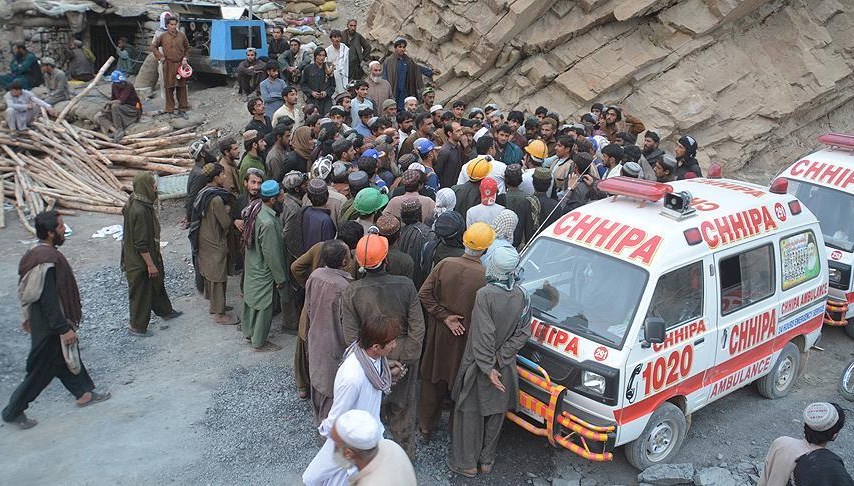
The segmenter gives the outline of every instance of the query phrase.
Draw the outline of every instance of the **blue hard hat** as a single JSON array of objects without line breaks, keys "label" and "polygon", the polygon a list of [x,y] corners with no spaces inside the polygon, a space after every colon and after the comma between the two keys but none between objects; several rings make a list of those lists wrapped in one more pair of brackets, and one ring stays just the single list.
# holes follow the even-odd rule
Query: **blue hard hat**
[{"label": "blue hard hat", "polygon": [[362,153],[362,157],[367,157],[377,159],[383,155],[382,153],[375,149],[371,148],[371,149],[366,150]]},{"label": "blue hard hat", "polygon": [[261,197],[273,197],[278,195],[280,191],[280,186],[278,182],[274,180],[267,180],[262,183],[261,188]]},{"label": "blue hard hat", "polygon": [[112,83],[116,83],[123,82],[127,80],[125,73],[119,70],[114,70],[111,75],[111,81]]}]

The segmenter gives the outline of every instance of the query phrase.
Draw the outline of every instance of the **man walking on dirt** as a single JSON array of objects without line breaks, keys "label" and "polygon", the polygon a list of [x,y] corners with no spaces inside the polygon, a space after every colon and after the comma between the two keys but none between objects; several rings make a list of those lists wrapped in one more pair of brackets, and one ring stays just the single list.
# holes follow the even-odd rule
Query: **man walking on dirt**
[{"label": "man walking on dirt", "polygon": [[[186,112],[189,108],[187,85],[187,79],[178,76],[179,67],[185,62],[189,49],[189,43],[185,35],[178,31],[178,18],[170,17],[167,22],[167,31],[155,40],[152,46],[152,53],[163,65],[163,77],[162,81],[165,89],[165,111],[169,113],[175,112],[174,99],[177,95],[178,105],[178,115],[186,118]],[[163,47],[163,53],[160,52],[159,47]]]},{"label": "man walking on dirt", "polygon": [[15,424],[24,430],[36,426],[38,422],[27,417],[24,412],[56,376],[77,399],[76,404],[81,407],[110,399],[110,392],[98,393],[82,361],[77,361],[79,368],[75,374],[70,368],[63,356],[62,345],[76,347],[77,338],[76,331],[82,319],[82,307],[76,281],[72,270],[64,255],[56,249],[64,243],[65,225],[55,210],[38,213],[34,222],[39,243],[28,251],[20,260],[18,291],[24,313],[23,330],[31,335],[31,347],[26,365],[27,375],[12,395],[7,406],[2,412],[2,421]]}]

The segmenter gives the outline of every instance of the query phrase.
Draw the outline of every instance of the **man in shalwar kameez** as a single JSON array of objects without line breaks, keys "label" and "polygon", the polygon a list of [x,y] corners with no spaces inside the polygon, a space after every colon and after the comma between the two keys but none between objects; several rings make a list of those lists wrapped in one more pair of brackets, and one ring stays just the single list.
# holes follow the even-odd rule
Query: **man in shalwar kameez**
[{"label": "man in shalwar kameez", "polygon": [[524,290],[517,285],[514,271],[519,262],[519,254],[511,247],[499,247],[492,252],[486,266],[487,285],[477,291],[468,339],[452,394],[455,403],[452,444],[448,466],[453,472],[468,477],[490,472],[494,464],[496,447],[506,412],[517,407],[518,376],[516,366],[516,354],[524,345],[530,334],[530,301]]},{"label": "man in shalwar kameez", "polygon": [[334,399],[330,411],[318,428],[319,433],[326,438],[325,443],[304,472],[302,478],[305,486],[348,486],[348,478],[358,472],[356,467],[339,466],[334,454],[335,444],[331,437],[331,432],[337,418],[349,410],[362,410],[369,413],[380,423],[380,409],[383,397],[390,393],[393,380],[399,376],[402,370],[397,362],[390,362],[387,357],[393,352],[397,344],[396,340],[402,328],[402,320],[398,318],[386,317],[366,322],[359,330],[357,340],[346,349],[344,360],[336,374],[334,384]]},{"label": "man in shalwar kameez", "polygon": [[281,237],[282,228],[277,216],[282,208],[283,195],[278,182],[269,180],[261,184],[261,199],[255,201],[246,209],[247,213],[244,224],[243,238],[245,251],[245,263],[243,288],[244,296],[244,304],[242,326],[244,337],[249,340],[256,351],[278,351],[282,347],[267,341],[273,317],[273,293],[288,283],[284,265],[284,256]]}]

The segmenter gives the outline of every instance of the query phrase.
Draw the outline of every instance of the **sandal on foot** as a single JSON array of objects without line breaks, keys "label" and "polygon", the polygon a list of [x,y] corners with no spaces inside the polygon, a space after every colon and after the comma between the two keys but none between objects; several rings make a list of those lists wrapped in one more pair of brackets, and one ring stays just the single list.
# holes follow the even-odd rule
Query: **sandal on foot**
[{"label": "sandal on foot", "polygon": [[18,426],[22,430],[26,430],[34,427],[39,423],[34,419],[28,417],[22,412],[18,417],[9,422]]},{"label": "sandal on foot", "polygon": [[298,392],[298,396],[300,400],[308,400],[310,397],[310,395],[308,391],[304,390],[299,390]]},{"label": "sandal on foot", "polygon": [[108,392],[103,393],[99,393],[92,391],[90,400],[81,404],[77,405],[82,408],[93,404],[105,401],[111,398],[111,394]]},{"label": "sandal on foot", "polygon": [[477,474],[477,468],[470,469],[466,470],[467,469],[461,469],[456,467],[451,464],[450,460],[446,460],[446,465],[448,469],[457,474],[469,478],[475,478]]},{"label": "sandal on foot", "polygon": [[490,463],[491,464],[480,464],[479,467],[479,472],[484,474],[488,474],[490,473],[492,469],[494,464]]}]

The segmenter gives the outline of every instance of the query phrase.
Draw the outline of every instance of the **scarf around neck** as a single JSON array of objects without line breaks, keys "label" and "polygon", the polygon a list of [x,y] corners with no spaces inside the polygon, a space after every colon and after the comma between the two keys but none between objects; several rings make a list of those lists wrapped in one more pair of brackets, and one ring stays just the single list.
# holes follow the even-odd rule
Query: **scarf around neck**
[{"label": "scarf around neck", "polygon": [[54,267],[58,293],[62,309],[66,319],[76,327],[82,321],[82,306],[78,286],[72,270],[67,260],[61,252],[53,246],[45,243],[40,243],[29,250],[21,259],[18,270],[19,282],[31,270],[37,266],[46,263],[52,263]]},{"label": "scarf around neck", "polygon": [[343,359],[346,359],[350,354],[354,354],[371,385],[377,390],[381,390],[385,396],[391,393],[391,374],[387,359],[384,357],[379,358],[380,362],[380,371],[379,374],[371,359],[364,350],[359,345],[358,339],[350,345],[345,351]]}]

